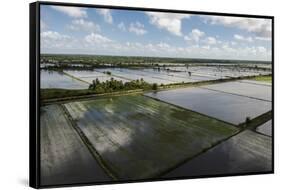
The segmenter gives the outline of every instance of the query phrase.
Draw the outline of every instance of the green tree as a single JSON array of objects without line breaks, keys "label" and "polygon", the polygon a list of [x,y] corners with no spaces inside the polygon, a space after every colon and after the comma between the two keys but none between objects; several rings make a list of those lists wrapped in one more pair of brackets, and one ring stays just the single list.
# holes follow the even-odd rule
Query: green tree
[{"label": "green tree", "polygon": [[153,83],[152,88],[153,90],[157,90],[158,88],[158,87],[157,83]]}]

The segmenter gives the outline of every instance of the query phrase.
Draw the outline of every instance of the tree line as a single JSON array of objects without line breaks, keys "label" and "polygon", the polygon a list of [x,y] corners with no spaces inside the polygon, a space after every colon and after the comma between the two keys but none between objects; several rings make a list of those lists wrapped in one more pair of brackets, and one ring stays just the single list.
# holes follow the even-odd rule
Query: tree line
[{"label": "tree line", "polygon": [[157,90],[158,88],[158,87],[157,83],[150,84],[144,81],[143,78],[126,82],[121,81],[123,80],[116,80],[113,78],[104,82],[100,82],[100,81],[97,77],[95,80],[94,79],[90,85],[89,84],[89,89],[94,91],[96,93],[105,93],[118,91],[127,90],[134,90],[138,89],[149,90]]}]

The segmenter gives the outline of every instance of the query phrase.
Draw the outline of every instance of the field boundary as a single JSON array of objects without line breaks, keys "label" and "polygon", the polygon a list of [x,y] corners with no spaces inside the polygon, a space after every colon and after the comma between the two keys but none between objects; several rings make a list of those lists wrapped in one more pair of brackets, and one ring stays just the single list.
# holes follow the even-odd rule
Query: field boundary
[{"label": "field boundary", "polygon": [[169,168],[163,172],[159,173],[156,177],[160,177],[168,173],[177,168],[183,164],[201,155],[202,154],[203,154],[213,148],[222,143],[239,134],[243,131],[245,130],[238,130],[238,131],[228,137],[227,137],[216,142],[209,147],[206,148],[201,151],[193,156],[189,158],[187,158],[183,160],[177,164]]},{"label": "field boundary", "polygon": [[272,110],[269,111],[264,113],[252,119],[251,118],[248,124],[246,123],[248,122],[244,122],[237,125],[239,128],[253,130],[251,131],[256,131],[256,128],[261,125],[270,120],[271,118],[272,120]]},{"label": "field boundary", "polygon": [[227,92],[220,90],[213,89],[206,87],[197,87],[199,88],[208,90],[218,92],[232,95],[244,97],[258,100],[262,101],[271,102],[272,102],[272,101],[264,99],[254,97],[245,95],[238,94],[229,92]]},{"label": "field boundary", "polygon": [[153,99],[162,103],[165,103],[183,110],[192,112],[198,114],[202,116],[207,117],[211,119],[218,120],[216,121],[222,122],[226,124],[230,125],[234,127],[236,127],[238,126],[234,124],[220,119],[216,118],[210,116],[196,111],[181,107],[181,106],[173,104],[169,102],[167,102],[163,100],[159,99],[143,94],[144,97],[145,95],[145,97]]},{"label": "field boundary", "polygon": [[81,82],[86,83],[89,85],[92,84],[79,78],[74,76],[75,75],[72,75],[63,71],[62,70],[63,74],[64,74],[69,77],[73,79],[77,80]]},{"label": "field boundary", "polygon": [[114,96],[128,95],[133,94],[141,94],[145,91],[142,89],[139,89],[135,90],[121,91],[108,93],[96,94],[92,94],[76,96],[72,96],[63,98],[57,98],[51,99],[41,100],[43,106],[53,104],[61,103],[65,103],[75,101],[84,101],[88,100],[92,98],[102,98]]}]

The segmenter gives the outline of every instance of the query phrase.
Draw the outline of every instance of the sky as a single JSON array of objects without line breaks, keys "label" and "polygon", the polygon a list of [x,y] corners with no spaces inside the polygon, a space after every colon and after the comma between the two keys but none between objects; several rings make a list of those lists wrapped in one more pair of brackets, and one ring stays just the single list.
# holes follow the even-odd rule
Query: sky
[{"label": "sky", "polygon": [[171,57],[196,58],[225,59],[254,60],[271,61],[271,19],[202,15],[139,11],[111,9],[72,7],[61,6],[41,5],[40,27],[41,53],[78,54],[109,55],[134,56]]}]

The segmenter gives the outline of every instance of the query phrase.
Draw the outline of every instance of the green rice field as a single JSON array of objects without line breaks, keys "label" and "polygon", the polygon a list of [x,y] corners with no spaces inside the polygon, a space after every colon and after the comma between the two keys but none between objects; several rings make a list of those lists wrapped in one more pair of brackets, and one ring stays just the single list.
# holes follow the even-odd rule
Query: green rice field
[{"label": "green rice field", "polygon": [[238,129],[232,125],[219,121],[215,119],[165,103],[140,95],[132,95],[130,96],[121,96],[87,101],[73,102],[64,104],[65,108],[75,124],[83,133],[102,160],[103,166],[116,178],[121,180],[150,178],[159,176],[183,163],[231,136],[237,133]]}]

